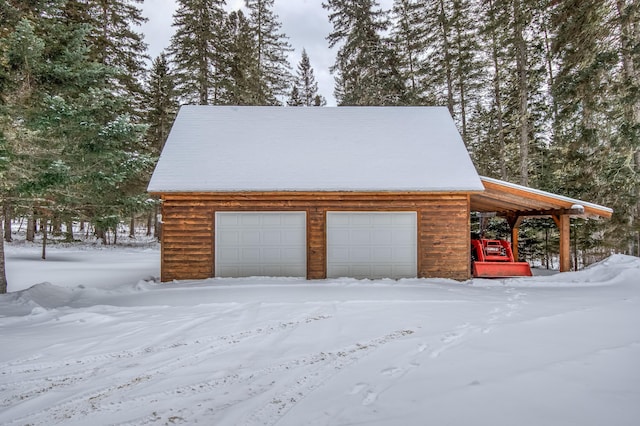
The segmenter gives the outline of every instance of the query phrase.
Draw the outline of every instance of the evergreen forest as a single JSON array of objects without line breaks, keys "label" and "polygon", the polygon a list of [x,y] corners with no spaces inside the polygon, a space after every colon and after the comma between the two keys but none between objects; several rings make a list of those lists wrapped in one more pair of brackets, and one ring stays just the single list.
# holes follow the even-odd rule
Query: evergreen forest
[{"label": "evergreen forest", "polygon": [[[391,10],[384,10],[376,0],[323,0],[322,6],[333,29],[326,36],[326,44],[336,56],[331,71],[335,80],[333,97],[338,105],[440,105],[448,107],[480,174],[608,206],[614,209],[613,219],[604,221],[572,219],[574,267],[581,267],[614,252],[640,255],[640,3],[636,0],[394,0]],[[105,243],[115,242],[117,226],[133,227],[142,222],[150,235],[157,235],[158,203],[145,190],[179,105],[265,105],[289,107],[322,107],[328,103],[319,90],[307,51],[295,52],[300,63],[289,64],[291,46],[274,9],[274,0],[245,0],[242,9],[230,10],[225,0],[176,0],[170,46],[159,56],[151,59],[141,29],[143,0],[4,0],[0,2],[0,200],[4,241],[11,241],[11,219],[24,218],[29,241],[41,234],[45,245],[48,232],[73,242],[73,223]],[[525,221],[521,228],[520,255],[526,260],[553,266],[558,243],[557,231],[550,218]],[[505,238],[506,225],[500,220],[473,218],[474,228],[482,222],[488,234]],[[0,282],[5,275],[1,261]]]}]

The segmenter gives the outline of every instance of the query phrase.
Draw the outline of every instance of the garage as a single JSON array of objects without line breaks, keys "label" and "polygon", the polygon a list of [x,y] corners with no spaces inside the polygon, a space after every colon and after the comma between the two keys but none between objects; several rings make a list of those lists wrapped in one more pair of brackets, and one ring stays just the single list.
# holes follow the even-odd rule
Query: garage
[{"label": "garage", "polygon": [[327,212],[327,278],[343,277],[366,278],[411,278],[417,276],[417,212]]},{"label": "garage", "polygon": [[216,212],[215,221],[216,225],[215,236],[215,276],[224,277],[273,276],[305,277],[307,273],[306,268],[306,212]]}]

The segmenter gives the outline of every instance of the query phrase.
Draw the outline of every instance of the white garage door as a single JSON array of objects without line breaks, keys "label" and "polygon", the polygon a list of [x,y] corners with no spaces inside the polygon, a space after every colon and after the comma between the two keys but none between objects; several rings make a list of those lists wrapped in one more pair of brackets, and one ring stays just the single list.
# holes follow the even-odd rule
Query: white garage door
[{"label": "white garage door", "polygon": [[276,276],[306,277],[306,214],[302,212],[216,212],[215,276],[220,277]]},{"label": "white garage door", "polygon": [[344,277],[367,278],[405,278],[417,276],[417,216],[415,212],[327,212],[327,274],[328,278]]}]

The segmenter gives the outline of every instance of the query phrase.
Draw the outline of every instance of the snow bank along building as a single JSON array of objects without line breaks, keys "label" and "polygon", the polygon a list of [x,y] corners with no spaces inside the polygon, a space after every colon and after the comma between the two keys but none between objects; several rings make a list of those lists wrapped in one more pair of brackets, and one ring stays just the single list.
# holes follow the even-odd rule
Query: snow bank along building
[{"label": "snow bank along building", "polygon": [[368,278],[441,277],[464,280],[470,277],[470,212],[495,212],[509,220],[516,249],[519,221],[526,216],[553,216],[561,235],[561,270],[569,270],[569,217],[611,217],[612,209],[493,179],[478,176],[448,110],[443,107],[328,107],[322,108],[185,106],[181,107],[147,189],[162,199],[161,281],[215,277],[270,276],[292,276],[313,279],[344,277]]}]

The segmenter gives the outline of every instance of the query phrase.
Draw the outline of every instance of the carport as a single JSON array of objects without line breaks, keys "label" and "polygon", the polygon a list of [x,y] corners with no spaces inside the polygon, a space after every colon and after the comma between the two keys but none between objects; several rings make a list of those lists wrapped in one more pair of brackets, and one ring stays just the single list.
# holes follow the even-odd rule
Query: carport
[{"label": "carport", "polygon": [[480,176],[486,191],[470,194],[470,210],[482,213],[493,213],[506,219],[511,231],[511,240],[515,258],[518,259],[518,231],[523,218],[532,217],[551,217],[560,231],[560,272],[570,271],[570,218],[577,217],[592,219],[599,218],[608,218],[612,216],[613,210],[607,207],[527,187],[491,178]]}]

